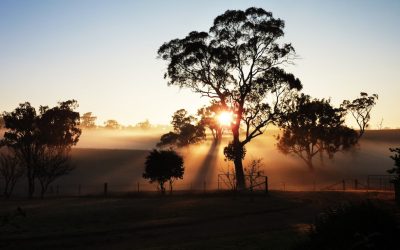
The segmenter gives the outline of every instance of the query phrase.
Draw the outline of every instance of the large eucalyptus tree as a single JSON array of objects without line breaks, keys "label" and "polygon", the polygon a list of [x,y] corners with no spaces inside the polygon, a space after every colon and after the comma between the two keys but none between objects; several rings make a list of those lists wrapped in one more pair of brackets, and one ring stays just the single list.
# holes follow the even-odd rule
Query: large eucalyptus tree
[{"label": "large eucalyptus tree", "polygon": [[[190,89],[203,96],[219,101],[225,109],[234,112],[234,119],[231,126],[232,140],[224,151],[226,157],[234,162],[238,189],[246,188],[242,161],[245,154],[245,145],[254,138],[262,134],[268,125],[275,123],[281,113],[281,105],[290,93],[302,88],[301,82],[291,74],[284,71],[281,66],[292,62],[295,56],[295,51],[291,44],[283,43],[279,40],[284,36],[284,21],[273,17],[272,13],[260,8],[249,8],[245,10],[229,10],[216,18],[209,32],[190,32],[185,38],[172,40],[162,45],[158,51],[158,55],[167,62],[167,70],[165,74],[168,84]],[[245,132],[241,133],[241,125]]]}]

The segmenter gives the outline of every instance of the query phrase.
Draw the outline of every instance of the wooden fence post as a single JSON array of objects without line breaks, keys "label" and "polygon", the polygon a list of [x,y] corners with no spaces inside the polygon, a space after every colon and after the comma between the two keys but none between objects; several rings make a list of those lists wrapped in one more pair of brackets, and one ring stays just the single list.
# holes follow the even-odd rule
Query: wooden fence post
[{"label": "wooden fence post", "polygon": [[342,182],[342,186],[344,192],[346,189],[345,181],[343,178]]},{"label": "wooden fence post", "polygon": [[269,193],[268,182],[268,178],[269,177],[265,176],[265,193],[268,194]]}]

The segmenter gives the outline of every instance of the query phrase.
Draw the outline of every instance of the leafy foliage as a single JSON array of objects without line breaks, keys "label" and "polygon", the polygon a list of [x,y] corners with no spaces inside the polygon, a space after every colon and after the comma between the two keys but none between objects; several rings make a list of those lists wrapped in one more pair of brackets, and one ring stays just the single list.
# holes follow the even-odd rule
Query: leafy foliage
[{"label": "leafy foliage", "polygon": [[120,129],[121,127],[122,126],[118,123],[119,122],[113,119],[110,119],[104,122],[104,127],[108,129]]},{"label": "leafy foliage", "polygon": [[81,127],[88,129],[91,129],[96,127],[95,121],[97,120],[97,117],[92,115],[92,112],[87,112],[83,114],[80,119],[81,119],[80,122]]},{"label": "leafy foliage", "polygon": [[[169,63],[164,77],[168,79],[168,84],[190,89],[199,94],[217,100],[227,110],[232,110],[236,118],[231,128],[233,137],[232,141],[236,148],[233,152],[238,154],[233,156],[239,189],[244,188],[245,184],[242,161],[244,145],[263,133],[266,126],[275,122],[280,112],[280,105],[290,92],[301,89],[302,85],[299,80],[279,67],[293,61],[295,53],[291,44],[283,44],[278,41],[283,37],[284,21],[273,17],[272,13],[260,8],[249,8],[244,11],[240,10],[229,10],[216,18],[209,32],[190,32],[184,39],[175,39],[163,44],[158,51],[158,56]],[[242,122],[246,132],[244,139],[240,137],[240,126]]]},{"label": "leafy foliage", "polygon": [[193,124],[197,122],[195,118],[189,114],[185,109],[181,109],[176,111],[172,117],[172,123],[174,131],[165,134],[161,136],[160,141],[157,145],[158,147],[169,146],[173,146],[182,147],[197,143],[205,139],[206,135],[205,134],[205,130],[203,125],[199,123]]},{"label": "leafy foliage", "polygon": [[316,221],[309,235],[309,240],[296,248],[294,249],[305,249],[309,250],[320,249],[352,249],[356,250],[367,249],[397,249],[399,232],[396,222],[396,217],[393,213],[378,206],[369,201],[356,205],[344,205],[337,208],[333,208],[329,209],[317,217]]},{"label": "leafy foliage", "polygon": [[68,155],[72,146],[76,145],[82,132],[79,128],[80,114],[73,109],[77,108],[77,103],[74,99],[63,102],[59,102],[57,106],[50,108],[46,106],[40,106],[38,115],[35,109],[28,102],[20,104],[13,112],[4,112],[4,118],[6,130],[1,144],[7,147],[26,169],[26,174],[28,181],[28,188],[29,196],[33,196],[35,189],[35,181],[38,177],[43,178],[50,178],[52,181],[61,175],[51,176],[52,172],[38,171],[41,169],[50,165],[54,168],[63,168],[63,164],[55,164],[56,160],[62,155]]},{"label": "leafy foliage", "polygon": [[281,117],[280,125],[283,129],[282,135],[278,138],[278,142],[277,146],[280,151],[286,154],[293,154],[301,158],[308,166],[312,171],[314,168],[313,161],[313,157],[318,154],[322,155],[327,154],[329,158],[333,158],[334,154],[341,150],[347,150],[356,144],[358,137],[356,132],[344,125],[345,110],[341,108],[336,108],[332,107],[329,100],[325,100],[311,99],[310,96],[302,94],[293,97],[293,100],[287,104],[287,113]]},{"label": "leafy foliage", "polygon": [[345,100],[342,105],[345,108],[349,111],[356,121],[359,127],[359,136],[360,138],[364,134],[365,130],[369,125],[370,117],[371,119],[370,114],[372,109],[376,104],[377,99],[378,101],[378,95],[373,93],[370,97],[367,93],[361,91],[360,96],[360,97],[355,99],[352,101]]},{"label": "leafy foliage", "polygon": [[226,158],[227,159],[233,161],[237,158],[238,155],[242,156],[239,158],[242,160],[243,160],[247,152],[245,147],[240,144],[234,144],[234,142],[230,142],[224,149],[223,151]]},{"label": "leafy foliage", "polygon": [[197,115],[201,117],[200,118],[199,124],[200,124],[204,127],[209,129],[211,132],[215,141],[217,141],[221,140],[224,128],[219,123],[217,119],[217,115],[222,112],[225,111],[224,107],[218,102],[214,100],[212,100],[210,105],[209,106],[205,106],[199,109],[197,113]]},{"label": "leafy foliage", "polygon": [[153,149],[147,157],[145,163],[145,171],[143,174],[143,178],[150,180],[150,183],[157,182],[162,193],[164,193],[165,189],[164,184],[168,181],[172,190],[172,184],[174,180],[183,178],[184,170],[184,165],[183,158],[174,151],[172,150],[159,150]]},{"label": "leafy foliage", "polygon": [[400,148],[390,148],[389,150],[395,154],[389,157],[394,160],[394,165],[395,167],[389,170],[388,169],[388,173],[397,175],[396,176],[396,180],[399,181],[400,181]]},{"label": "leafy foliage", "polygon": [[136,128],[137,127],[141,129],[146,130],[151,128],[151,124],[149,120],[147,119],[143,121],[136,124]]}]

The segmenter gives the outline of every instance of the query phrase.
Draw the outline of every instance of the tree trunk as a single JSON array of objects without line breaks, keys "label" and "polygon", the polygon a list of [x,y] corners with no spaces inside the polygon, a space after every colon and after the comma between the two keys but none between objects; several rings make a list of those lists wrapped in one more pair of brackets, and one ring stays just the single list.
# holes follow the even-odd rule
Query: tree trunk
[{"label": "tree trunk", "polygon": [[9,199],[10,198],[9,185],[9,181],[6,180],[4,190],[4,194],[3,192],[5,199]]},{"label": "tree trunk", "polygon": [[243,153],[243,147],[240,142],[239,137],[239,127],[237,127],[237,128],[233,130],[233,137],[234,137],[233,141],[234,147],[234,157],[235,155],[234,161],[236,177],[236,188],[239,190],[244,190],[246,187],[244,175],[243,165],[242,161]]},{"label": "tree trunk", "polygon": [[35,190],[35,187],[34,176],[32,168],[30,168],[29,166],[27,175],[28,183],[28,197],[31,198],[32,198]]},{"label": "tree trunk", "polygon": [[166,194],[165,193],[165,191],[164,182],[159,182],[160,190],[162,195]]},{"label": "tree trunk", "polygon": [[308,167],[310,172],[314,172],[315,169],[312,161],[312,157],[310,160],[309,158],[306,162],[306,163]]},{"label": "tree trunk", "polygon": [[41,191],[40,196],[41,194],[41,199],[43,199],[45,194],[47,190],[48,184],[46,186],[46,183],[42,183],[41,181],[40,185],[41,183]]},{"label": "tree trunk", "polygon": [[244,175],[243,166],[241,156],[238,157],[236,156],[234,161],[236,177],[236,181],[237,181],[236,185],[238,190],[244,190],[246,187]]}]

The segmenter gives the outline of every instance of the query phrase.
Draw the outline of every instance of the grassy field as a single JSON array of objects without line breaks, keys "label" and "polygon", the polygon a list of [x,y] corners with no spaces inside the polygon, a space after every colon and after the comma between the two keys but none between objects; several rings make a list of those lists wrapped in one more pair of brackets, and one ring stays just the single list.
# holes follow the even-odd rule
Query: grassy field
[{"label": "grassy field", "polygon": [[[388,147],[400,146],[400,130],[385,131],[369,131],[356,148],[351,151],[337,154],[334,161],[319,162],[316,158],[317,168],[312,174],[297,158],[283,155],[276,150],[274,134],[270,133],[259,137],[248,146],[245,164],[253,158],[264,158],[264,174],[268,175],[271,189],[279,190],[284,188],[290,192],[272,191],[269,196],[261,193],[254,195],[247,193],[236,195],[225,192],[215,192],[218,174],[225,171],[228,163],[224,161],[222,151],[229,138],[214,146],[210,141],[180,150],[185,160],[185,179],[176,182],[175,188],[179,190],[202,189],[205,180],[207,192],[177,192],[172,195],[160,196],[143,190],[156,190],[155,185],[148,184],[142,177],[145,158],[158,139],[160,134],[132,134],[114,131],[84,133],[77,148],[72,149],[72,157],[77,169],[60,179],[49,189],[54,193],[43,200],[38,199],[28,200],[22,198],[26,193],[25,180],[21,181],[16,190],[20,195],[9,201],[0,200],[0,249],[26,249],[289,249],[303,240],[317,214],[329,207],[344,203],[356,203],[369,198],[392,207],[393,193],[337,192],[303,192],[315,184],[318,189],[344,178],[357,178],[362,182],[368,174],[384,174],[393,165]],[[101,197],[104,182],[108,183],[109,197]],[[19,207],[25,215],[9,220]],[[59,195],[54,196],[55,186],[59,187]],[[140,192],[136,191],[140,183]]]},{"label": "grassy field", "polygon": [[0,201],[0,215],[11,214],[18,206],[26,213],[26,217],[18,217],[11,221],[15,224],[0,227],[0,249],[28,249],[289,249],[303,238],[317,214],[325,208],[347,202],[356,203],[367,198],[385,200],[393,197],[375,194],[332,192],[273,192],[268,196],[261,194],[253,195],[247,194],[235,195],[224,193],[201,194],[193,195],[186,194],[161,197],[153,195],[145,195],[133,197],[91,197]]}]

